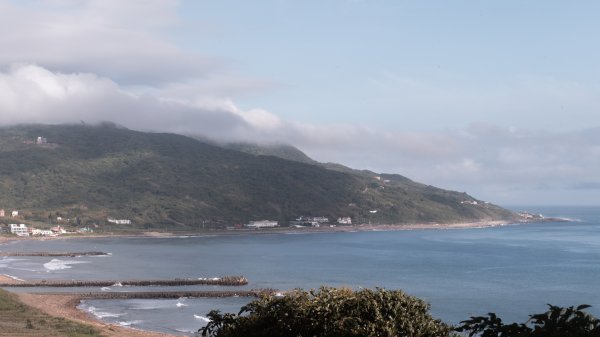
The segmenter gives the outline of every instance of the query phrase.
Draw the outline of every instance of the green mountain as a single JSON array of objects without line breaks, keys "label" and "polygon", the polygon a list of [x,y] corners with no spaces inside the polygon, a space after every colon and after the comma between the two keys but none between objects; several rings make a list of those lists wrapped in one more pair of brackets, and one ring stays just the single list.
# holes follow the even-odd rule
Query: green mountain
[{"label": "green mountain", "polygon": [[234,142],[236,143],[228,143],[221,145],[221,147],[242,152],[256,156],[274,156],[282,159],[304,163],[311,164],[320,164],[309,157],[300,150],[292,146],[283,144],[269,144],[263,145],[248,143]]},{"label": "green mountain", "polygon": [[262,219],[271,219],[285,223],[299,216],[352,217],[354,223],[406,223],[453,222],[489,219],[514,219],[514,213],[493,205],[480,202],[464,193],[453,192],[417,183],[399,175],[377,175],[368,171],[357,171],[336,166],[282,159],[277,157],[244,153],[238,148],[225,148],[177,134],[138,132],[108,124],[99,126],[73,125],[28,125],[0,128],[0,209],[17,210],[27,219],[47,221],[58,216],[78,219],[81,225],[105,224],[108,217],[133,220],[132,227],[149,229],[190,230],[228,225]]}]

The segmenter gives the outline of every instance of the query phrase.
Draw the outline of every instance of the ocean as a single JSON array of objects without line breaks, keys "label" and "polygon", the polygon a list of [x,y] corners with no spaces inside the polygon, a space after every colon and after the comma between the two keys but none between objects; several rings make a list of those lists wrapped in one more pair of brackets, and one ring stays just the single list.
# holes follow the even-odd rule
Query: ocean
[{"label": "ocean", "polygon": [[[496,312],[505,321],[526,321],[529,314],[546,311],[547,303],[566,306],[586,303],[593,306],[588,311],[600,317],[600,295],[597,284],[600,277],[600,208],[518,207],[546,215],[572,218],[573,222],[537,223],[485,228],[445,230],[376,231],[371,232],[210,236],[166,238],[99,238],[16,242],[0,245],[1,251],[106,251],[110,256],[65,258],[37,257],[8,257],[0,259],[0,273],[30,280],[75,279],[167,279],[193,277],[216,277],[226,275],[245,275],[251,283],[242,289],[263,288],[287,289],[332,286],[401,289],[430,303],[432,315],[450,323],[457,323],[474,315]],[[171,300],[87,300],[80,308],[104,320],[135,328],[184,335],[189,335],[205,324],[205,316],[212,308],[236,313],[248,298],[200,299],[182,298]],[[132,291],[141,289],[133,287],[110,287],[110,289],[86,289],[96,291]],[[187,289],[191,290],[222,289],[215,286],[195,286],[168,290]]]}]

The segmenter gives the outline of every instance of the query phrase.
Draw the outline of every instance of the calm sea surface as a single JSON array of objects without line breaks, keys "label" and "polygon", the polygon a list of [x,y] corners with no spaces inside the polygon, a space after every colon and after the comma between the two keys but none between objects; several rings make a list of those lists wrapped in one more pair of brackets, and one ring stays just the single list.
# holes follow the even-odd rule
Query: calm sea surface
[{"label": "calm sea surface", "polygon": [[[432,313],[447,322],[455,323],[474,315],[493,311],[510,321],[525,321],[528,314],[546,311],[546,303],[559,305],[592,304],[590,312],[600,317],[600,293],[598,286],[600,275],[600,208],[527,208],[551,216],[573,217],[577,222],[532,224],[478,229],[450,230],[416,230],[412,231],[224,236],[168,238],[114,238],[40,241],[11,243],[0,246],[1,251],[79,251],[94,250],[110,252],[108,257],[51,258],[35,257],[0,258],[0,273],[27,279],[166,279],[190,277],[211,277],[225,275],[245,275],[250,281],[248,288],[315,288],[321,285],[402,289],[431,303]],[[212,308],[235,312],[247,301],[242,298],[217,299],[141,300],[100,300],[86,301],[81,308],[103,319],[136,328],[186,335],[205,324],[203,317]],[[110,291],[126,291],[141,290],[132,287],[111,287]],[[220,289],[216,287],[187,287],[168,289]]]}]

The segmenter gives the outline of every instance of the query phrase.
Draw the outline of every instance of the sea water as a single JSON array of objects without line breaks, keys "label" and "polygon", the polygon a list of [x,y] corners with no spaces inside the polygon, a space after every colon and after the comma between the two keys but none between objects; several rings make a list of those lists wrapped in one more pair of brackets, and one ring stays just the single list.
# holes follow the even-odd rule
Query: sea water
[{"label": "sea water", "polygon": [[[546,303],[565,306],[585,303],[593,306],[588,311],[600,317],[600,295],[597,285],[600,274],[600,208],[548,208],[537,210],[548,216],[560,216],[572,218],[574,222],[539,223],[475,229],[390,231],[342,233],[282,234],[184,237],[174,238],[108,238],[19,242],[0,245],[1,251],[106,251],[110,256],[69,258],[33,257],[9,257],[0,259],[0,273],[30,280],[73,279],[163,279],[244,275],[251,283],[241,289],[262,288],[286,289],[331,286],[401,289],[430,303],[432,315],[450,323],[457,323],[473,315],[496,312],[506,321],[526,321],[528,314],[546,311]],[[188,336],[206,323],[206,315],[212,308],[234,313],[249,300],[243,298],[196,299],[183,298],[168,300],[87,300],[80,307],[101,319],[126,326]],[[152,287],[153,290],[212,290],[224,288],[215,286],[174,287]],[[115,286],[89,290],[90,291],[132,291],[149,289]]]}]

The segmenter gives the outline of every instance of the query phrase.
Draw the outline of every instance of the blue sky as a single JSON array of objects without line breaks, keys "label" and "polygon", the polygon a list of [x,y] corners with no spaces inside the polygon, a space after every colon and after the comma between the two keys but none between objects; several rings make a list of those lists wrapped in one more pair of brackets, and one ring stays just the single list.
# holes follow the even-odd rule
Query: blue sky
[{"label": "blue sky", "polygon": [[[476,122],[491,122],[506,126],[525,126],[535,122],[552,129],[575,128],[589,125],[587,120],[566,118],[569,112],[552,112],[557,117],[543,121],[535,113],[532,119],[521,115],[519,119],[505,115],[511,111],[486,112],[463,101],[463,111],[446,111],[426,100],[429,93],[434,101],[437,90],[458,91],[465,94],[508,90],[541,83],[597,85],[599,67],[594,67],[599,56],[596,38],[598,4],[593,2],[567,5],[563,2],[537,2],[507,1],[497,2],[465,1],[279,1],[259,2],[222,1],[216,2],[190,2],[181,8],[187,22],[209,23],[217,33],[200,43],[205,52],[231,60],[240,72],[270,81],[281,88],[263,96],[241,99],[247,106],[260,105],[283,116],[310,122],[318,121],[333,122],[340,120],[394,127],[421,129],[453,127]],[[413,83],[415,94],[421,94],[417,101],[406,102],[402,88]],[[562,109],[569,109],[568,102],[562,102]]]},{"label": "blue sky", "polygon": [[337,162],[353,167],[402,174],[420,182],[467,192],[479,198],[502,204],[600,205],[600,77],[597,15],[600,3],[593,1],[488,1],[266,0],[262,1],[88,0],[0,1],[0,125],[28,122],[56,123],[111,120],[133,129],[205,135],[219,140],[293,144],[317,160]]}]

